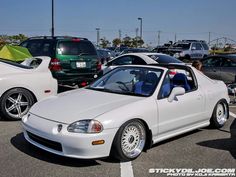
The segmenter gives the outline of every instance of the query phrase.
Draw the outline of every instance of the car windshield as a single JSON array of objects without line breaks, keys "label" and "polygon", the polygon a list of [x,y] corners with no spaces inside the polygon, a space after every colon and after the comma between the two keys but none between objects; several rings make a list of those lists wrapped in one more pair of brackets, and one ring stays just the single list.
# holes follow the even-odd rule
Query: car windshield
[{"label": "car windshield", "polygon": [[176,43],[172,46],[175,47],[185,49],[189,49],[190,47],[190,43]]},{"label": "car windshield", "polygon": [[142,96],[147,97],[152,95],[156,88],[162,75],[163,71],[164,70],[152,68],[136,67],[119,67],[110,72],[99,79],[87,88],[90,89],[107,92],[114,93],[129,95],[138,96]]}]

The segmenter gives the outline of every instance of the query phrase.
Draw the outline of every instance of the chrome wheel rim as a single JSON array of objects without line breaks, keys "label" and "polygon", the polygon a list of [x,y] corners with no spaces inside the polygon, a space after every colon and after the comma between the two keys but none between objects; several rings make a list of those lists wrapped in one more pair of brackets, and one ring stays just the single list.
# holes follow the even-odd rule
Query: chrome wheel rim
[{"label": "chrome wheel rim", "polygon": [[121,147],[123,152],[126,156],[130,158],[134,158],[138,156],[142,151],[145,145],[146,137],[145,130],[143,126],[138,122],[134,122],[129,124],[124,128],[121,138]]},{"label": "chrome wheel rim", "polygon": [[29,102],[30,102],[29,98],[22,93],[14,93],[10,95],[9,95],[6,100],[5,105],[5,109],[8,115],[12,117],[13,118],[19,119],[23,117],[29,110],[30,107]]},{"label": "chrome wheel rim", "polygon": [[217,105],[216,114],[217,121],[220,125],[224,125],[224,124],[227,120],[227,113],[228,115],[226,105],[224,103],[220,103]]}]

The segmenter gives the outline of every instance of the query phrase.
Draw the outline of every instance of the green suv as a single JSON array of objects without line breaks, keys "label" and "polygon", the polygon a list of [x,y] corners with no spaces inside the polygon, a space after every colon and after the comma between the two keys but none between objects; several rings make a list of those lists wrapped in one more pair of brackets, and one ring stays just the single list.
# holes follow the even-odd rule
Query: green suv
[{"label": "green suv", "polygon": [[21,43],[20,46],[28,48],[28,49],[33,56],[47,56],[51,57],[51,62],[49,67],[52,73],[53,77],[57,79],[59,84],[63,84],[74,85],[78,84],[79,86],[83,86],[89,83],[97,77],[97,73],[101,70],[101,65],[98,59],[97,51],[94,46],[89,40],[85,38],[71,37],[58,36],[54,37],[46,36],[36,37],[29,38]]}]

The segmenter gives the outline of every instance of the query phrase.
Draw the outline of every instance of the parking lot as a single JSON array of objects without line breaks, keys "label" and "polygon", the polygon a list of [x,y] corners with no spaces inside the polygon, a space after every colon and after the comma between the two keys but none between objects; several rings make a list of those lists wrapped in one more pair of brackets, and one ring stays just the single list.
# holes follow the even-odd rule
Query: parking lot
[{"label": "parking lot", "polygon": [[31,145],[24,139],[21,128],[20,121],[0,121],[0,145],[1,143],[0,154],[1,159],[0,163],[1,167],[0,174],[1,177],[9,176],[13,177],[18,176],[30,177],[45,176],[49,177],[58,176],[84,176],[117,176],[125,177],[158,176],[167,176],[163,174],[149,174],[149,168],[191,168],[195,169],[202,168],[235,168],[236,164],[236,120],[236,106],[231,105],[230,108],[231,115],[229,120],[226,125],[222,129],[218,130],[207,128],[200,129],[177,137],[164,142],[159,143],[143,154],[137,159],[131,162],[121,163],[109,159],[89,160],[84,160],[61,157],[41,150]]}]

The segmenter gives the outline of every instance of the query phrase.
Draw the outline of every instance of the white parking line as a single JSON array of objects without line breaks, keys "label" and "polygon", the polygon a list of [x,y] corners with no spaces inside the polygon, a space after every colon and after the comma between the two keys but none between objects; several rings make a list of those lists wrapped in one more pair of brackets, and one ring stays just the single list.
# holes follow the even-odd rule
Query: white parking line
[{"label": "white parking line", "polygon": [[132,164],[131,162],[121,162],[120,165],[121,173],[121,177],[134,177],[133,171]]},{"label": "white parking line", "polygon": [[229,115],[235,118],[236,118],[236,114],[235,114],[231,112],[229,112]]}]

